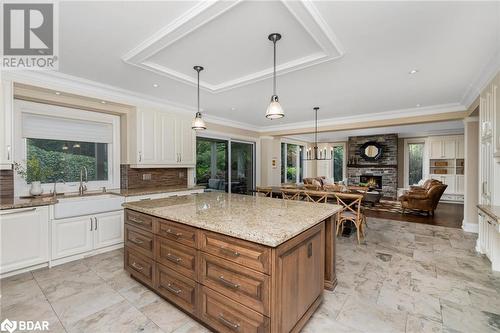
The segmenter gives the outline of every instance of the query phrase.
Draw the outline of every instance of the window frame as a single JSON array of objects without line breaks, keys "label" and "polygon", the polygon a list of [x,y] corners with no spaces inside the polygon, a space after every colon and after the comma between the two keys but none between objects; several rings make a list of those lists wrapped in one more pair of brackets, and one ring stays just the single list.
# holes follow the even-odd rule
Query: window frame
[{"label": "window frame", "polygon": [[409,144],[424,144],[423,153],[422,179],[427,179],[429,174],[428,151],[427,153],[428,145],[428,140],[425,138],[408,138],[404,140],[404,187],[407,188],[414,184],[409,184]]},{"label": "window frame", "polygon": [[[345,142],[335,142],[330,144],[331,148],[336,148],[334,147],[341,146],[343,149],[343,158],[342,165],[343,163],[342,177],[342,181],[348,182],[347,181],[347,143]],[[330,178],[334,179],[334,160],[332,155],[332,168],[331,166],[332,177]]]},{"label": "window frame", "polygon": [[[88,181],[87,186],[88,190],[98,190],[104,187],[111,189],[115,189],[120,188],[120,117],[116,115],[93,111],[34,102],[14,99],[14,139],[15,149],[14,160],[18,162],[25,167],[27,156],[27,139],[22,137],[22,113],[30,113],[53,117],[108,123],[112,125],[113,137],[112,143],[108,143],[108,180],[104,181]],[[29,195],[30,185],[14,171],[15,195],[18,196]],[[69,193],[78,191],[79,182],[57,183],[57,191]],[[53,183],[42,183],[43,193],[50,193],[53,189]]]},{"label": "window frame", "polygon": [[[281,161],[280,170],[280,181],[283,183],[293,182],[293,180],[287,178],[287,171],[284,172],[284,179],[283,176],[283,166],[285,166],[285,171],[287,166],[287,159],[288,145],[293,145],[297,146],[296,159],[295,163],[296,163],[298,170],[296,173],[296,175],[294,183],[299,184],[304,181],[299,179],[302,172],[302,180],[306,174],[305,168],[305,163],[301,162],[301,148],[302,150],[302,157],[304,153],[307,145],[300,143],[283,140],[280,143],[280,150],[281,148],[280,157]],[[283,155],[283,151],[285,151],[285,156]]]}]

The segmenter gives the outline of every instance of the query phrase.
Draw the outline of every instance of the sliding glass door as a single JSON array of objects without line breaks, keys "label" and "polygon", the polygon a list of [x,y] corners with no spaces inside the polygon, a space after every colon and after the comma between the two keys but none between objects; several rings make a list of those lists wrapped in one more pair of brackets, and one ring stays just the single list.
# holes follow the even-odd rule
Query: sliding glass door
[{"label": "sliding glass door", "polygon": [[202,137],[197,137],[197,152],[196,175],[196,181],[197,185],[205,186],[208,191],[221,191],[244,194],[249,194],[255,185],[255,143]]},{"label": "sliding glass door", "polygon": [[304,147],[299,145],[287,143],[282,142],[281,145],[281,183],[301,183],[303,180],[304,167],[303,163],[303,159]]},{"label": "sliding glass door", "polygon": [[231,193],[247,194],[253,189],[254,179],[254,143],[249,143],[232,141],[230,150],[231,154]]}]

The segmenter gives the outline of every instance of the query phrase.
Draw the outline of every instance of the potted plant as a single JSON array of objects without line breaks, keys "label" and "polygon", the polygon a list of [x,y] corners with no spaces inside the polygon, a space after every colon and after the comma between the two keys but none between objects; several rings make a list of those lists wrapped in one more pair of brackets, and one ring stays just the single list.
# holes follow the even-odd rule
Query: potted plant
[{"label": "potted plant", "polygon": [[17,162],[14,162],[14,169],[18,174],[21,177],[29,184],[31,184],[30,189],[30,194],[34,196],[40,195],[44,192],[41,186],[41,181],[47,178],[50,173],[47,169],[43,168],[39,160],[35,158],[31,158],[26,162],[26,166],[23,165]]}]

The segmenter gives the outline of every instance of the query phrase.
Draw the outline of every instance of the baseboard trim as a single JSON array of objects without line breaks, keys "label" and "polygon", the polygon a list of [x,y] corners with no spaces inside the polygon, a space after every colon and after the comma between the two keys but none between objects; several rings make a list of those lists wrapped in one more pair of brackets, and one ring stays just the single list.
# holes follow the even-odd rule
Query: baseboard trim
[{"label": "baseboard trim", "polygon": [[468,223],[464,220],[463,219],[462,225],[462,229],[466,232],[474,233],[478,233],[479,227],[478,228],[478,223]]}]

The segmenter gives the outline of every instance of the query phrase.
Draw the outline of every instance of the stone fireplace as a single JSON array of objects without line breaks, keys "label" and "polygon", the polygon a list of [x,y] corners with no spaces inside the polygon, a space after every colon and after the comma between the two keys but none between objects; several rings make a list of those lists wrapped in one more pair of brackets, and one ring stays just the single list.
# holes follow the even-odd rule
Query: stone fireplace
[{"label": "stone fireplace", "polygon": [[[387,135],[361,136],[357,137],[349,137],[348,142],[348,155],[347,176],[349,185],[358,185],[361,183],[367,183],[371,181],[377,185],[378,190],[382,192],[384,198],[389,199],[396,199],[397,195],[397,185],[398,175],[397,168],[398,146],[398,139],[397,134],[389,134]],[[383,149],[380,159],[373,161],[364,160],[361,156],[360,151],[361,147],[368,142],[377,142]]]},{"label": "stone fireplace", "polygon": [[359,183],[364,184],[368,184],[369,187],[372,188],[379,190],[382,190],[383,186],[383,177],[384,176],[380,175],[365,174],[360,176],[360,178]]}]

